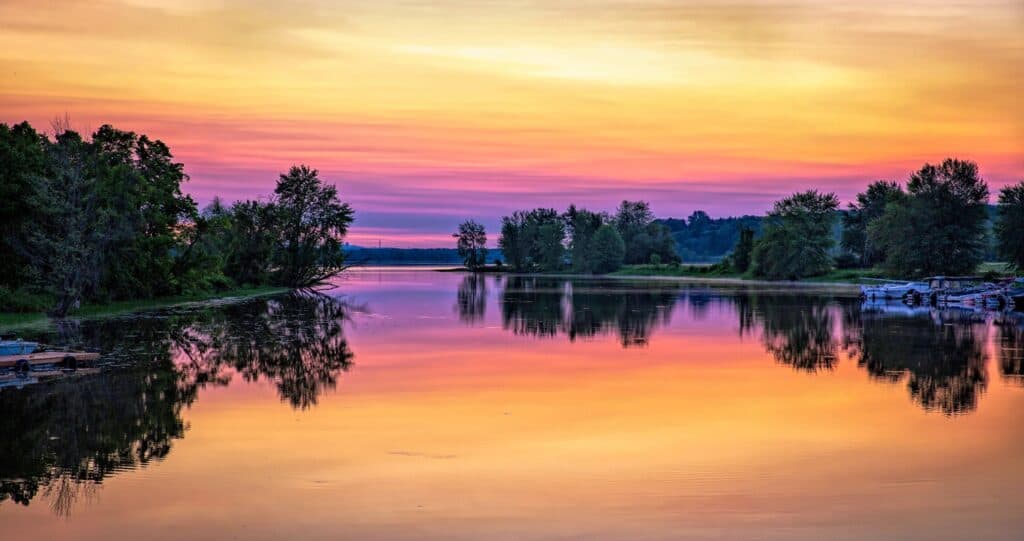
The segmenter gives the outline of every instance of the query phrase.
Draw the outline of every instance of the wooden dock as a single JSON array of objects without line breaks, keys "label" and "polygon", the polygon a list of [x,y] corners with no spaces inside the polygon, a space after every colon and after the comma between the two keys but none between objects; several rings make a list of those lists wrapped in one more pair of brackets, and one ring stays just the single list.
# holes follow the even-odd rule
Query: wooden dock
[{"label": "wooden dock", "polygon": [[29,368],[48,365],[62,365],[73,368],[93,362],[100,357],[100,353],[90,352],[64,351],[45,351],[36,353],[16,355],[8,355],[0,356],[0,369],[24,367]]}]

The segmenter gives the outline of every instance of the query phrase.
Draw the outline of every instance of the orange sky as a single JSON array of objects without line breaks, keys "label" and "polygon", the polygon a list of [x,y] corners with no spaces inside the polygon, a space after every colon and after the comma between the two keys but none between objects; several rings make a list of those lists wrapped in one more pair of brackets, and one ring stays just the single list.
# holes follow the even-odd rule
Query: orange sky
[{"label": "orange sky", "polygon": [[52,117],[67,113],[82,130],[107,122],[166,140],[192,177],[188,190],[204,203],[217,193],[231,199],[269,193],[278,173],[294,163],[309,163],[338,185],[358,211],[352,242],[416,245],[449,244],[447,234],[461,218],[480,218],[493,230],[499,216],[521,207],[583,205],[609,210],[622,198],[649,198],[659,216],[683,216],[701,207],[714,215],[764,211],[773,199],[804,186],[837,191],[845,200],[878,176],[902,179],[915,167],[950,156],[977,160],[993,187],[1024,178],[1024,3],[1019,0],[829,2],[821,0],[756,1],[580,0],[545,1],[389,0],[274,2],[123,0],[6,0],[0,7],[0,122],[28,120],[45,129]]}]

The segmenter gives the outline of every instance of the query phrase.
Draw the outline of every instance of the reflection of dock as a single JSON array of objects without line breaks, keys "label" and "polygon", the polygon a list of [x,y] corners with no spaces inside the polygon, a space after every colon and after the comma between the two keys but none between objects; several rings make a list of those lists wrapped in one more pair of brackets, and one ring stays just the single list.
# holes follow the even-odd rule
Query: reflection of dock
[{"label": "reflection of dock", "polygon": [[100,357],[100,353],[90,352],[66,351],[44,351],[35,353],[0,356],[0,389],[7,387],[14,387],[19,388],[29,385],[62,377],[71,372],[79,375],[98,372],[98,368],[79,368],[90,365]]},{"label": "reflection of dock", "polygon": [[862,311],[866,313],[874,313],[893,316],[914,317],[922,316],[930,314],[932,309],[928,306],[914,305],[910,305],[898,300],[865,300],[862,305]]}]

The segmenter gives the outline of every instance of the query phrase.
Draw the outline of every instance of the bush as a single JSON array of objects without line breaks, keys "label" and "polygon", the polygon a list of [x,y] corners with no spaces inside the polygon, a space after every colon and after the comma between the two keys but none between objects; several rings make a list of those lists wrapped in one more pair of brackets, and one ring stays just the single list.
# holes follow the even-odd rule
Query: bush
[{"label": "bush", "polygon": [[859,258],[852,254],[847,252],[840,254],[834,258],[835,265],[837,269],[851,269],[859,267]]},{"label": "bush", "polygon": [[650,255],[650,264],[656,267],[661,265],[662,260],[660,255],[655,253]]},{"label": "bush", "polygon": [[1000,273],[994,270],[988,270],[981,276],[982,280],[986,282],[994,282],[1000,279],[1001,277]]},{"label": "bush", "polygon": [[612,272],[619,269],[622,265],[625,255],[625,246],[621,236],[615,228],[605,223],[597,230],[591,242],[591,248],[594,272],[600,274]]},{"label": "bush", "polygon": [[50,308],[53,304],[53,297],[43,294],[31,293],[22,289],[16,289],[12,290],[4,286],[0,286],[0,312],[43,312]]}]

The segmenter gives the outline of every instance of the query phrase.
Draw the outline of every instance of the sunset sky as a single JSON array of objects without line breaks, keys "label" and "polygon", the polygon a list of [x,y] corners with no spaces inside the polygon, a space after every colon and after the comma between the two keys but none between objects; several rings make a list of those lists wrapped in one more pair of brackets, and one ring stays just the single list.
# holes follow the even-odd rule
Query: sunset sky
[{"label": "sunset sky", "polygon": [[350,242],[396,246],[448,246],[450,232],[465,217],[483,221],[496,239],[497,218],[519,208],[576,204],[609,211],[623,198],[650,200],[656,215],[683,217],[700,208],[715,216],[762,212],[778,197],[809,186],[838,193],[844,202],[875,178],[903,179],[922,163],[954,156],[978,161],[993,189],[1024,176],[1024,0],[696,1],[642,0],[362,0],[336,1],[4,0],[0,5],[0,123],[27,120],[49,130],[49,119],[66,114],[82,132],[107,123],[165,140],[191,177],[186,189],[202,204],[217,194],[230,200],[268,195],[279,173],[297,162],[316,167],[358,211]]}]

